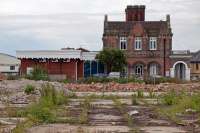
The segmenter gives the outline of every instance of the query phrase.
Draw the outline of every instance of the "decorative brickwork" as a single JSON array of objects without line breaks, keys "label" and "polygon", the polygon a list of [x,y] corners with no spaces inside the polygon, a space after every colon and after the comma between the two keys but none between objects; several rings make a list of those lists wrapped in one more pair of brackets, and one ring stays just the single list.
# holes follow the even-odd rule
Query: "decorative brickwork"
[{"label": "decorative brickwork", "polygon": [[[173,35],[171,31],[170,22],[170,17],[171,16],[167,15],[167,21],[145,21],[145,6],[127,6],[126,11],[126,21],[108,21],[108,15],[105,16],[104,25],[103,44],[104,48],[120,48],[120,37],[127,37],[127,50],[124,50],[127,56],[128,68],[128,75],[137,75],[137,72],[142,73],[139,76],[143,77],[148,76],[155,70],[155,74],[158,75],[165,76],[170,70],[170,59],[169,57],[171,53],[172,49],[172,37]],[[142,46],[141,50],[135,49],[135,41],[136,37],[141,38]],[[142,64],[142,72],[135,70],[138,69],[136,64]],[[150,68],[152,63],[156,64],[154,68]],[[150,42],[151,38],[156,38],[153,40],[157,43]],[[151,49],[152,46],[154,50]]]}]

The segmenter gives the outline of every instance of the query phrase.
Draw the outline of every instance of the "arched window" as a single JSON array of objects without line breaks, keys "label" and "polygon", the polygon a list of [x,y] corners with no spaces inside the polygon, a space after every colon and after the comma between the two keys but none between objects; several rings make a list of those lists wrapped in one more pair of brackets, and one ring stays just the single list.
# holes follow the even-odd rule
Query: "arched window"
[{"label": "arched window", "polygon": [[135,75],[138,76],[142,76],[143,74],[143,65],[141,64],[137,64],[135,67]]}]

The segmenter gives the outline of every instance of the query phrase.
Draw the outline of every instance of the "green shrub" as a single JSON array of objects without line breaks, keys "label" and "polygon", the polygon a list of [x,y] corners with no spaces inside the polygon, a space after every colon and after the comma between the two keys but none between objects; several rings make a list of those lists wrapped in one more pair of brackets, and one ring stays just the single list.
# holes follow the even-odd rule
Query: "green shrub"
[{"label": "green shrub", "polygon": [[56,120],[56,116],[54,112],[52,112],[53,107],[50,108],[48,105],[46,106],[43,104],[35,104],[28,108],[27,115],[27,117],[36,119],[36,121],[37,119],[39,123],[51,123],[55,121]]},{"label": "green shrub", "polygon": [[156,76],[156,78],[150,77],[146,79],[145,82],[147,84],[154,84],[167,83],[177,83],[178,84],[179,83],[183,83],[183,81],[179,80],[176,78],[171,78],[161,77],[157,78]]},{"label": "green shrub", "polygon": [[66,79],[61,82],[65,84],[66,84],[71,82],[67,79]]},{"label": "green shrub", "polygon": [[172,90],[173,91],[171,91],[167,93],[162,96],[162,103],[166,105],[174,105],[178,103],[179,99],[176,92]]},{"label": "green shrub", "polygon": [[87,84],[96,83],[105,83],[114,82],[122,84],[131,83],[143,83],[143,81],[136,78],[115,78],[101,77],[87,77],[89,78],[85,78],[78,81],[78,83],[83,83]]},{"label": "green shrub", "polygon": [[27,85],[24,90],[24,91],[27,95],[31,94],[35,91],[35,87],[32,85]]},{"label": "green shrub", "polygon": [[63,91],[57,92],[59,91],[56,91],[54,87],[50,84],[44,84],[43,86],[42,84],[42,89],[40,90],[41,96],[41,100],[46,99],[50,101],[51,102],[53,102],[50,104],[56,105],[67,104],[68,102],[68,97],[66,96],[65,95]]},{"label": "green shrub", "polygon": [[47,72],[45,69],[39,66],[35,66],[33,70],[30,75],[27,75],[27,78],[33,80],[37,80],[35,81],[40,80],[45,80],[43,81],[49,80]]},{"label": "green shrub", "polygon": [[164,107],[158,109],[159,114],[162,115],[166,116],[173,121],[178,123],[182,121],[177,116],[178,112],[180,114],[191,113],[193,112],[186,112],[187,109],[191,109],[198,113],[200,112],[200,93],[195,94],[191,95],[187,94],[181,92],[181,93],[170,92],[170,93],[163,97],[161,98],[165,99],[162,101],[165,101],[165,104],[170,105],[163,108]]},{"label": "green shrub", "polygon": [[68,102],[68,97],[64,95],[64,92],[60,92],[56,91],[52,85],[48,84],[44,84],[43,86],[42,84],[42,89],[40,90],[41,96],[38,102],[30,105],[23,111],[18,112],[19,117],[20,116],[24,116],[33,119],[37,120],[41,123],[50,123],[55,121],[56,119],[56,110],[59,105],[67,104]]}]

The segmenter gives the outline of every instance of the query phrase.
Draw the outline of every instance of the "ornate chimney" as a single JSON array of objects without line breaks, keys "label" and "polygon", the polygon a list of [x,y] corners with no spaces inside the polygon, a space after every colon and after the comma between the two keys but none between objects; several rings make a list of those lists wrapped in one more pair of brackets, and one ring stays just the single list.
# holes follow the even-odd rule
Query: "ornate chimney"
[{"label": "ornate chimney", "polygon": [[132,6],[127,6],[126,11],[125,9],[126,15],[126,21],[145,21],[145,5],[136,5]]}]

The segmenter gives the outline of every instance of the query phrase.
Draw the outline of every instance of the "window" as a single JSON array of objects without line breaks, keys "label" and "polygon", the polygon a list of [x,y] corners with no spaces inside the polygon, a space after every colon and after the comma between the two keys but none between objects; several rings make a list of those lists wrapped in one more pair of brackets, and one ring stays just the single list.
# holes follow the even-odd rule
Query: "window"
[{"label": "window", "polygon": [[150,37],[149,44],[149,49],[152,50],[157,50],[157,38],[155,37]]},{"label": "window", "polygon": [[157,64],[150,64],[150,76],[156,76],[157,74]]},{"label": "window", "polygon": [[122,50],[126,50],[127,48],[127,37],[120,37],[120,49]]},{"label": "window", "polygon": [[27,67],[27,75],[31,75],[33,71],[33,68],[31,67]]},{"label": "window", "polygon": [[141,37],[136,37],[135,40],[135,50],[142,50],[142,41]]},{"label": "window", "polygon": [[142,76],[143,74],[143,65],[139,64],[135,66],[135,74],[138,76]]},{"label": "window", "polygon": [[15,66],[10,66],[10,70],[15,70]]},{"label": "window", "polygon": [[199,65],[200,64],[196,63],[196,70],[199,70]]}]

